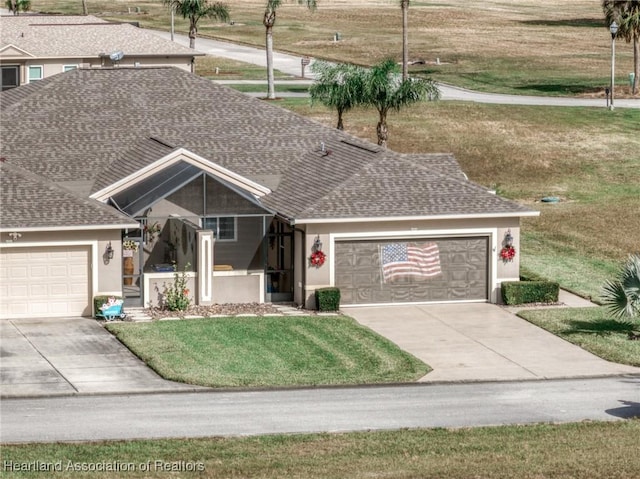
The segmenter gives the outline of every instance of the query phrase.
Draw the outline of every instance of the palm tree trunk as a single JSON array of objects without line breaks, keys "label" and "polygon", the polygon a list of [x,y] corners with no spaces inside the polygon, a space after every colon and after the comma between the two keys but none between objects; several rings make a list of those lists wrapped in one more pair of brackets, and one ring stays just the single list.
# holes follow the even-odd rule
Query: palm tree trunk
[{"label": "palm tree trunk", "polygon": [[274,9],[268,9],[264,13],[263,23],[266,29],[266,53],[267,69],[268,91],[267,98],[272,100],[276,98],[275,95],[274,74],[273,65],[273,34],[272,30],[275,22],[276,13]]},{"label": "palm tree trunk", "polygon": [[337,129],[341,131],[344,130],[343,119],[343,109],[339,108],[337,110],[338,116]]},{"label": "palm tree trunk", "polygon": [[388,133],[388,128],[386,120],[386,112],[379,112],[379,121],[376,129],[378,140],[378,145],[386,149],[387,145]]},{"label": "palm tree trunk", "polygon": [[634,95],[638,93],[638,89],[640,80],[640,40],[639,35],[634,35],[633,43],[634,51],[634,75],[635,73],[634,81],[632,87],[632,94]]},{"label": "palm tree trunk", "polygon": [[197,26],[195,18],[192,16],[190,16],[190,22],[189,37],[190,41],[189,42],[189,46],[191,49],[195,49],[195,43],[197,35]]},{"label": "palm tree trunk", "polygon": [[82,0],[83,15],[88,15],[88,10],[86,0]]},{"label": "palm tree trunk", "polygon": [[401,0],[402,16],[402,36],[403,34],[402,43],[402,77],[405,81],[408,77],[408,16],[409,0]]}]

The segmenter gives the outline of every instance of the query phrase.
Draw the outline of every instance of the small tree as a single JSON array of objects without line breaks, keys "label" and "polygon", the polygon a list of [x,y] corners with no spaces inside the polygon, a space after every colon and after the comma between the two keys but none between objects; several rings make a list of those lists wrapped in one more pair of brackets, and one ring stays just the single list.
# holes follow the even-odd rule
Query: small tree
[{"label": "small tree", "polygon": [[315,80],[309,90],[312,103],[319,102],[329,108],[336,110],[338,115],[337,130],[344,130],[343,117],[344,113],[358,105],[363,100],[363,82],[365,70],[357,66],[346,64],[333,64],[321,61],[316,61],[310,67],[315,76]]},{"label": "small tree", "polygon": [[188,18],[190,23],[189,32],[190,48],[195,49],[195,41],[197,37],[197,24],[203,16],[221,21],[228,21],[229,17],[228,7],[224,4],[219,2],[211,3],[207,0],[163,0],[163,3],[167,5],[175,12],[181,15],[186,19]]},{"label": "small tree", "polygon": [[389,59],[373,67],[365,73],[364,82],[363,103],[374,106],[379,114],[379,120],[377,126],[378,145],[386,147],[388,136],[387,115],[390,110],[400,111],[404,107],[414,103],[426,100],[435,100],[439,98],[440,93],[435,82],[429,79],[410,78],[403,80],[398,66],[393,60]]},{"label": "small tree", "polygon": [[640,315],[640,254],[631,255],[620,271],[617,279],[612,281],[606,281],[603,290],[602,298],[603,302],[615,317],[620,318],[634,318]]}]

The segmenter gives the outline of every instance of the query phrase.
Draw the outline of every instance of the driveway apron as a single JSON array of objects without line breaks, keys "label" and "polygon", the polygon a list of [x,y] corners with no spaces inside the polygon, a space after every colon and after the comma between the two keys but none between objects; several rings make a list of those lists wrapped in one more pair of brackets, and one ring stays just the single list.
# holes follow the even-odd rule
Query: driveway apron
[{"label": "driveway apron", "polygon": [[391,341],[431,366],[433,370],[419,381],[424,382],[521,380],[609,376],[627,374],[640,374],[640,368],[616,364],[604,360],[516,316],[497,305],[482,303],[391,306],[385,307],[357,307],[346,309],[345,313]]},{"label": "driveway apron", "polygon": [[20,319],[0,321],[0,378],[3,398],[15,397],[113,393],[132,393],[158,391],[174,391],[193,390],[197,387],[166,381],[151,370],[94,319],[73,317],[68,318]]}]

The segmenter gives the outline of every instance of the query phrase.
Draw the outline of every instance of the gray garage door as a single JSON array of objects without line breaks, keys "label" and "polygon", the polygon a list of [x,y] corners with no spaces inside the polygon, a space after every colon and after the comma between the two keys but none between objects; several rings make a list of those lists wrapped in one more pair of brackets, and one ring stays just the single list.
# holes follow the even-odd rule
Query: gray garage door
[{"label": "gray garage door", "polygon": [[488,300],[489,237],[468,237],[463,238],[342,241],[335,243],[335,284],[341,291],[341,304],[401,303]]}]

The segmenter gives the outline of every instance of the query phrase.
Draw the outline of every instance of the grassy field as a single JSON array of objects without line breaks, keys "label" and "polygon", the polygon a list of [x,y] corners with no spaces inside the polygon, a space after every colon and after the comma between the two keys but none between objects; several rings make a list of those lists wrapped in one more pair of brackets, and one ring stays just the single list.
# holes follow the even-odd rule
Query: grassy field
[{"label": "grassy field", "polygon": [[[640,420],[630,420],[625,422],[496,427],[453,430],[444,429],[388,431],[344,434],[286,435],[222,439],[196,439],[64,444],[2,445],[3,463],[22,463],[35,461],[80,467],[84,464],[131,464],[133,471],[115,473],[66,471],[23,474],[3,471],[3,477],[10,478],[132,478],[158,479],[167,477],[194,478],[294,478],[351,479],[379,477],[389,478],[508,479],[628,479],[637,478],[640,470],[640,457],[637,444],[640,433]],[[156,460],[163,467],[197,467],[205,470],[198,472],[173,472],[157,470]],[[150,472],[142,472],[140,466],[150,461]]]},{"label": "grassy field", "polygon": [[414,381],[431,370],[423,363],[400,349],[396,345],[359,325],[350,317],[247,317],[214,318],[182,321],[165,321],[149,323],[114,323],[107,326],[112,333],[151,367],[167,379],[198,385],[216,387],[357,384]]},{"label": "grassy field", "polygon": [[518,314],[529,321],[598,356],[613,362],[635,366],[640,366],[640,341],[632,341],[628,339],[628,333],[633,331],[637,334],[640,330],[640,323],[631,321],[613,320],[603,307],[597,308],[563,309],[547,309],[532,311],[523,311]]},{"label": "grassy field", "polygon": [[[414,74],[429,74],[436,80],[480,90],[522,94],[604,96],[604,87],[608,84],[610,63],[610,35],[603,19],[599,1],[579,0],[564,2],[552,0],[431,0],[427,2],[412,2],[409,13],[410,61],[423,63],[411,67]],[[321,0],[313,13],[294,2],[284,4],[279,8],[274,34],[274,45],[276,49],[320,58],[371,65],[385,58],[401,59],[401,12],[397,1],[385,0]],[[262,19],[265,0],[237,0],[229,4],[233,24],[218,24],[204,18],[199,25],[199,34],[263,47],[265,34]],[[135,21],[146,27],[169,29],[170,15],[160,0],[87,0],[89,13],[114,20]],[[633,71],[632,46],[619,40],[616,54],[618,95],[628,93],[628,73]],[[33,10],[49,12],[81,13],[81,2],[77,0],[32,0]],[[178,32],[187,32],[187,21],[177,17],[176,28]],[[333,41],[335,32],[341,33],[341,41]]]}]

